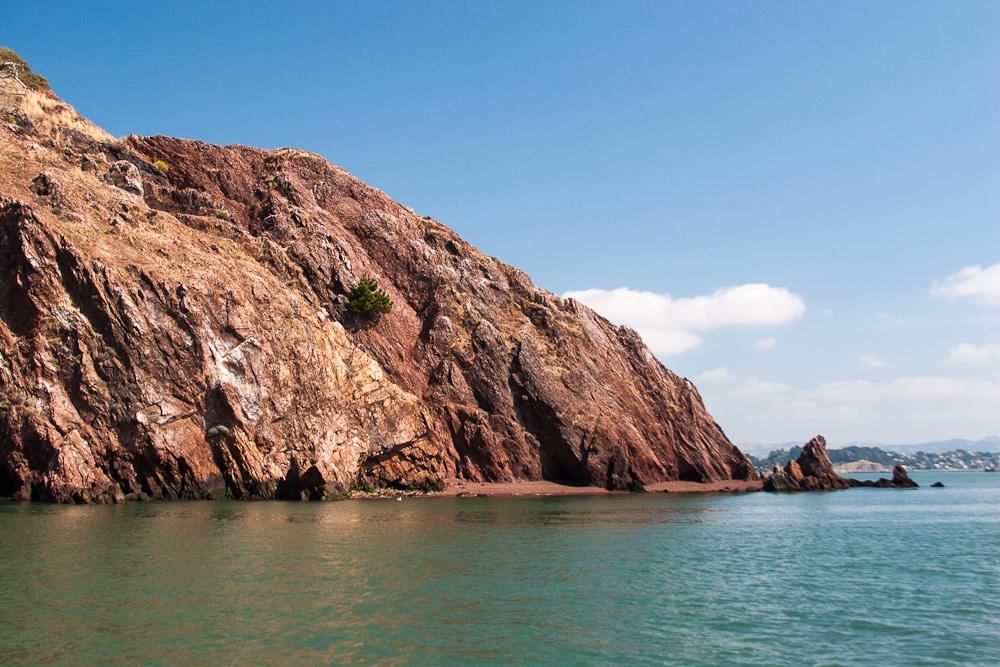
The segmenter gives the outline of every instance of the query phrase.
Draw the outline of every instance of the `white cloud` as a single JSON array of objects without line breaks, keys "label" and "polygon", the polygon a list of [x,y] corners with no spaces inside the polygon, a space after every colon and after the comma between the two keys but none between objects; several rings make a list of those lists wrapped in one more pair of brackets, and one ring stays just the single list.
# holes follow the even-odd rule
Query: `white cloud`
[{"label": "white cloud", "polygon": [[988,364],[996,361],[1000,361],[1000,343],[994,344],[986,344],[979,346],[968,343],[963,343],[953,347],[949,352],[948,361],[958,363]]},{"label": "white cloud", "polygon": [[698,382],[725,384],[730,384],[737,381],[738,377],[733,374],[726,369],[722,368],[718,368],[703,372],[696,378]]},{"label": "white cloud", "polygon": [[919,442],[956,437],[982,437],[996,432],[996,415],[1000,409],[1000,377],[982,379],[939,376],[912,376],[881,382],[862,380],[846,380],[824,383],[811,389],[793,388],[780,381],[763,381],[753,377],[742,377],[729,384],[707,384],[701,389],[707,407],[730,436],[736,439],[763,442],[803,438],[803,442],[814,433],[822,433],[835,441],[848,442],[854,440],[873,442]]},{"label": "white cloud", "polygon": [[[644,326],[630,325],[637,331],[645,343],[655,355],[665,355],[680,354],[701,344],[700,336],[688,331],[652,328]],[[628,321],[622,323],[628,324]]]},{"label": "white cloud", "polygon": [[1000,262],[984,269],[979,265],[966,267],[939,282],[935,282],[930,293],[938,296],[942,296],[952,299],[968,299],[976,303],[989,306],[1000,306]]},{"label": "white cloud", "polygon": [[696,380],[700,383],[719,385],[732,385],[724,390],[728,396],[742,400],[750,400],[758,398],[767,398],[787,393],[792,389],[786,382],[762,380],[753,376],[738,376],[723,368],[718,368],[706,371],[697,376]]},{"label": "white cloud", "polygon": [[822,384],[815,390],[811,394],[821,399],[829,401],[870,401],[876,397],[876,385],[869,381],[863,380],[850,380],[846,381],[834,381]]},{"label": "white cloud", "polygon": [[889,399],[937,399],[983,401],[1000,401],[1000,383],[970,378],[925,377],[904,377],[885,383],[874,383],[867,381],[840,381],[825,383],[812,393],[817,396],[824,399],[839,401],[871,401]]},{"label": "white cloud", "polygon": [[621,288],[613,290],[592,289],[566,292],[562,297],[575,299],[591,307],[614,323],[629,326],[637,331],[655,354],[678,354],[701,344],[700,336],[696,333],[729,326],[786,324],[800,318],[806,309],[803,298],[785,288],[772,287],[766,284],[753,283],[734,287],[722,288],[708,295],[674,299],[671,295]]},{"label": "white cloud", "polygon": [[895,380],[885,385],[884,395],[889,398],[920,399],[928,398],[992,403],[995,407],[1000,408],[1000,383],[972,378],[930,377],[909,377]]},{"label": "white cloud", "polygon": [[772,349],[776,347],[776,337],[766,337],[768,338],[761,339],[755,342],[754,346],[759,349]]},{"label": "white cloud", "polygon": [[862,364],[872,369],[882,369],[886,368],[888,364],[885,361],[873,354],[867,354],[862,356],[860,360]]},{"label": "white cloud", "polygon": [[734,397],[741,400],[768,398],[786,394],[791,390],[790,386],[784,382],[778,381],[765,381],[752,377],[747,377],[741,385],[730,391],[730,394]]}]

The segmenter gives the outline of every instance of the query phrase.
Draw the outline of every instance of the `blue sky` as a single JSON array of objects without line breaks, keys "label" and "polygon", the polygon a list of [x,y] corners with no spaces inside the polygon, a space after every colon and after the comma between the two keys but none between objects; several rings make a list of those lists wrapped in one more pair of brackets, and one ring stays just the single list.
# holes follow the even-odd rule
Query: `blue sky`
[{"label": "blue sky", "polygon": [[19,52],[76,109],[114,135],[158,134],[265,147],[292,146],[317,152],[416,211],[442,221],[485,252],[526,270],[539,285],[559,294],[574,293],[614,321],[637,327],[666,366],[695,381],[712,413],[735,442],[803,441],[820,432],[833,443],[856,441],[903,443],[1000,434],[1000,6],[997,2],[414,2],[150,3],[49,1],[42,13],[33,2],[0,5],[0,41]]}]

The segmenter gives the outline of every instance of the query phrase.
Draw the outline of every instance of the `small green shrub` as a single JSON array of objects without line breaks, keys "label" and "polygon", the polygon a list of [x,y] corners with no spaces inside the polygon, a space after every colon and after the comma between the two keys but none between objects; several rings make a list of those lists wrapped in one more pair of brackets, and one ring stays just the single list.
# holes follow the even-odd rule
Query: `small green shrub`
[{"label": "small green shrub", "polygon": [[374,279],[364,274],[352,291],[349,303],[349,310],[370,319],[376,319],[392,310],[393,302],[385,291],[381,289]]},{"label": "small green shrub", "polygon": [[165,174],[169,171],[170,167],[165,161],[161,160],[157,160],[153,163],[153,167],[154,167],[160,171]]},{"label": "small green shrub", "polygon": [[30,66],[14,51],[5,47],[0,47],[0,68],[7,63],[13,63],[16,70],[18,78],[26,85],[36,91],[46,91],[51,90],[50,86],[46,78],[40,75],[31,72]]}]

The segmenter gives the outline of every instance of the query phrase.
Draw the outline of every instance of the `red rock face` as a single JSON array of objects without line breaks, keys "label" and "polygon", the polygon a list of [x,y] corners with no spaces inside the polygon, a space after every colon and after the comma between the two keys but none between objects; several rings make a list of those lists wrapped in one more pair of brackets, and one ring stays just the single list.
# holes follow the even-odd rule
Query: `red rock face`
[{"label": "red rock face", "polygon": [[823,490],[842,489],[851,487],[849,481],[839,476],[834,470],[826,448],[825,439],[821,436],[817,436],[804,445],[799,457],[798,462],[804,476],[802,483],[805,490]]},{"label": "red rock face", "polygon": [[[713,481],[756,478],[752,465],[708,415],[693,384],[662,367],[632,330],[612,325],[585,306],[538,289],[523,272],[482,254],[439,223],[419,216],[315,155],[287,149],[272,151],[155,137],[106,142],[36,120],[36,134],[3,138],[0,226],[0,383],[5,408],[0,414],[0,495],[58,500],[113,500],[132,495],[316,497],[356,485],[433,488],[455,478],[476,481],[549,480],[627,490],[669,480]],[[374,322],[349,313],[346,296],[364,273],[373,276],[394,301],[393,311]]]}]

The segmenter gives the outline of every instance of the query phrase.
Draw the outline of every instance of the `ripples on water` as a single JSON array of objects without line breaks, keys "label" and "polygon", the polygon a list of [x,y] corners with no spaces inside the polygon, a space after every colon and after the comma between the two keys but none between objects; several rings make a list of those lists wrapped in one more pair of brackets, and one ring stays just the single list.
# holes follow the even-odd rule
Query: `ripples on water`
[{"label": "ripples on water", "polygon": [[800,495],[653,494],[601,497],[495,498],[434,498],[326,503],[173,502],[103,506],[0,505],[0,664],[395,664],[970,665],[1000,665],[1000,474],[941,474],[946,489],[926,488],[936,477],[912,475],[924,487],[911,491],[868,489]]}]

